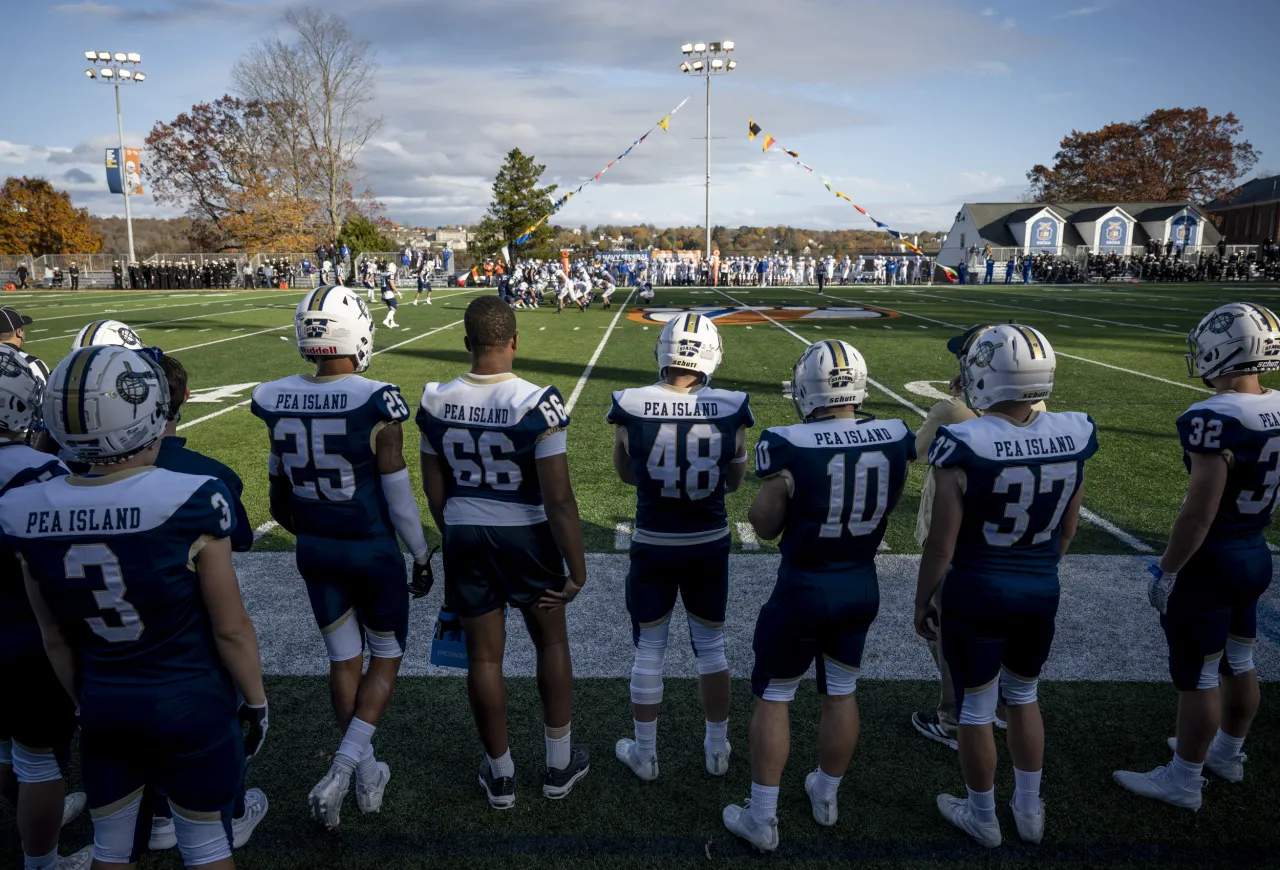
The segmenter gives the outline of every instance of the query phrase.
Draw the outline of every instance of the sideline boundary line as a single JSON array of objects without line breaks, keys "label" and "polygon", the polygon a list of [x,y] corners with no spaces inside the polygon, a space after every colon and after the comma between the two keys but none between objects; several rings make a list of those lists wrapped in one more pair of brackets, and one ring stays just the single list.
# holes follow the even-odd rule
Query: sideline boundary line
[{"label": "sideline boundary line", "polygon": [[614,330],[619,319],[635,294],[634,287],[628,294],[627,298],[622,302],[607,329],[588,362],[574,389],[566,403],[566,413],[571,413],[585,387],[588,380],[606,345]]}]

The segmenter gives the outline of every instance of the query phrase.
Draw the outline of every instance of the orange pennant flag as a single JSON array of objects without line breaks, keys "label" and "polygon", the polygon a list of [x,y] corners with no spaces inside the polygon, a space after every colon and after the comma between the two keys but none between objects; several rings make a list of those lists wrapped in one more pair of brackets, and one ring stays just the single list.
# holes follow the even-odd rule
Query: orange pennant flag
[{"label": "orange pennant flag", "polygon": [[766,134],[765,137],[763,147],[763,151],[767,152],[772,145],[776,143],[776,140],[770,135]]}]

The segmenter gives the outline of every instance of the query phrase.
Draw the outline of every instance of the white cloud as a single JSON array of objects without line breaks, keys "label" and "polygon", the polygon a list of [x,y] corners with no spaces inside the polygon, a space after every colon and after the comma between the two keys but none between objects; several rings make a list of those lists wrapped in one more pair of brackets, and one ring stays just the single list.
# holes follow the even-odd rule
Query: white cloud
[{"label": "white cloud", "polygon": [[1006,179],[1001,175],[985,171],[966,171],[958,173],[958,178],[969,188],[973,190],[979,190],[996,189],[1004,186]]},{"label": "white cloud", "polygon": [[991,7],[987,7],[981,11],[981,15],[985,17],[993,17],[998,14],[996,9]]},{"label": "white cloud", "polygon": [[1054,16],[1054,18],[1062,19],[1089,16],[1103,11],[1109,8],[1112,4],[1111,0],[1098,0],[1100,1],[1085,6],[1073,8],[1067,10]]},{"label": "white cloud", "polygon": [[1010,17],[1002,20],[999,28],[1003,31],[1010,31],[1017,28],[1016,20]]}]

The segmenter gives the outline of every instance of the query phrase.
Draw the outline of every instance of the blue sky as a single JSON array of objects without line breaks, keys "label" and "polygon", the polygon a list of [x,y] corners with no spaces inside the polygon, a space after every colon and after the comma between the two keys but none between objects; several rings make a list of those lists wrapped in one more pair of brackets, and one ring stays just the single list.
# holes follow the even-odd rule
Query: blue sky
[{"label": "blue sky", "polygon": [[[347,15],[355,32],[371,40],[380,68],[375,106],[387,123],[360,159],[364,177],[397,222],[435,226],[475,220],[484,211],[493,175],[507,149],[518,146],[547,165],[546,178],[571,189],[599,169],[685,96],[693,96],[665,135],[658,133],[567,205],[556,221],[566,225],[611,223],[702,224],[704,85],[679,73],[681,42],[732,38],[739,67],[712,87],[713,223],[858,229],[871,224],[784,157],[766,155],[744,135],[749,116],[881,220],[904,230],[946,229],[964,201],[1017,200],[1026,189],[1025,172],[1037,162],[1050,163],[1063,134],[1140,117],[1154,108],[1202,105],[1217,113],[1235,111],[1262,157],[1260,168],[1280,169],[1280,113],[1275,110],[1273,36],[1280,21],[1280,4],[1245,0],[1067,0],[1045,5],[996,0],[647,0],[469,0],[448,4],[401,0],[313,1]],[[285,3],[229,0],[90,0],[62,3],[27,0],[5,10],[9,69],[27,70],[0,93],[0,171],[47,177],[96,214],[122,214],[123,202],[106,192],[102,148],[116,143],[111,91],[84,78],[83,50],[140,51],[149,80],[124,93],[126,145],[139,145],[153,123],[231,90],[230,67],[247,45],[279,28]],[[134,201],[135,216],[171,216],[147,197]]]}]

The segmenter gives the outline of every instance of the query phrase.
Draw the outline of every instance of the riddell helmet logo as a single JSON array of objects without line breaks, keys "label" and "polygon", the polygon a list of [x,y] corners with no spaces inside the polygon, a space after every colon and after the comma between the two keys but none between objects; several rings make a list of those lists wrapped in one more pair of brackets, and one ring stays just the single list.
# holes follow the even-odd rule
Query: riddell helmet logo
[{"label": "riddell helmet logo", "polygon": [[339,349],[334,346],[328,346],[330,347],[305,348],[305,353],[316,355],[339,355]]}]

